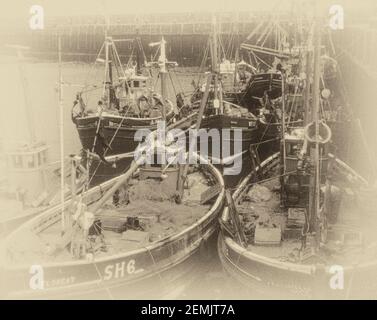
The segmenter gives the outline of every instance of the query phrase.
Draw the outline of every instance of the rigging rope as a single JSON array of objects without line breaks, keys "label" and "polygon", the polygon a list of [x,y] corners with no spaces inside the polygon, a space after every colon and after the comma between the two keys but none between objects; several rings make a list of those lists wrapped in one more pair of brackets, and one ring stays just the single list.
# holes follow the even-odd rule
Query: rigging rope
[{"label": "rigging rope", "polygon": [[288,120],[289,123],[291,120],[292,113],[293,109],[293,107],[295,107],[295,111],[296,113],[297,105],[295,105],[296,96],[298,91],[298,83],[296,83],[295,88],[294,96],[292,100],[292,105],[291,103],[290,110]]},{"label": "rigging rope", "polygon": [[[108,150],[115,138],[125,119],[126,119],[126,115],[128,112],[131,106],[129,106],[127,110],[125,115],[122,118],[122,119],[117,128],[109,143],[109,145],[104,152],[104,155],[102,156],[105,156]],[[99,161],[96,168],[89,181],[88,184],[88,186],[94,177],[97,171],[98,170],[101,163],[101,161]]]},{"label": "rigging rope", "polygon": [[208,38],[207,43],[204,52],[204,53],[199,70],[198,86],[200,84],[202,76],[203,71],[204,73],[204,68],[208,58],[208,54],[210,49],[210,41]]}]

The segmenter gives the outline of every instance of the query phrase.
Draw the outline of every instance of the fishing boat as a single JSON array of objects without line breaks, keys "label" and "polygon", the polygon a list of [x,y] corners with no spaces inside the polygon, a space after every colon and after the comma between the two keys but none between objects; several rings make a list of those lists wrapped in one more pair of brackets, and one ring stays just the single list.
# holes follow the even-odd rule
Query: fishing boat
[{"label": "fishing boat", "polygon": [[[221,72],[221,66],[225,64],[223,61],[220,65],[220,71],[221,79],[233,78],[233,86],[228,85],[224,92],[224,100],[240,106],[257,117],[258,134],[256,139],[249,145],[252,150],[249,156],[253,157],[258,156],[258,161],[262,160],[279,150],[279,142],[282,104],[283,78],[282,74],[296,72],[292,65],[297,64],[297,51],[294,58],[291,53],[284,52],[287,40],[287,32],[275,21],[273,22],[268,22],[265,29],[257,39],[255,39],[255,30],[250,34],[240,46],[240,50],[237,51],[235,64],[229,64],[233,66],[232,77],[224,72]],[[250,61],[246,62],[243,58],[239,59],[239,51],[248,55]],[[276,44],[276,48],[271,48],[265,44],[272,42]],[[266,22],[262,21],[257,30]]]},{"label": "fishing boat", "polygon": [[[332,159],[338,174],[337,181],[331,184],[331,191],[342,193],[340,204],[332,205],[330,211],[326,212],[326,226],[320,233],[323,238],[319,247],[315,247],[315,234],[305,234],[304,240],[302,235],[307,229],[305,218],[307,208],[297,204],[281,207],[280,198],[276,190],[280,187],[278,178],[280,154],[277,153],[264,161],[256,170],[266,182],[257,182],[252,174],[245,178],[234,193],[231,202],[233,207],[229,206],[223,213],[221,220],[222,232],[218,239],[218,250],[221,262],[226,272],[239,283],[238,298],[246,299],[253,298],[286,299],[291,298],[300,299],[323,298],[375,298],[376,286],[374,281],[377,264],[375,258],[376,238],[373,234],[376,222],[370,205],[366,210],[364,201],[372,201],[372,196],[366,197],[364,193],[376,194],[363,178],[343,162],[336,158]],[[235,234],[235,220],[228,211],[233,210],[240,216],[239,227],[244,236],[243,242]],[[294,194],[288,194],[293,198],[299,198],[297,189]],[[276,177],[264,174],[270,171],[274,172]],[[353,187],[349,187],[349,181],[353,179]],[[301,192],[300,196],[305,197],[305,192]]]},{"label": "fishing boat", "polygon": [[[37,215],[48,208],[57,204],[60,200],[60,162],[47,162],[48,158],[47,154],[48,148],[44,143],[29,145],[24,145],[7,150],[5,154],[7,165],[4,174],[4,179],[0,184],[0,206],[1,210],[0,219],[0,237],[4,236],[29,219]],[[64,184],[63,195],[64,199],[70,197],[70,187]],[[77,179],[78,183],[77,190],[83,187],[82,176]],[[64,161],[66,166],[68,161]]]},{"label": "fishing boat", "polygon": [[281,87],[281,74],[277,72],[271,72],[269,73],[261,73],[251,74],[250,77],[245,85],[245,88],[237,94],[237,99],[238,103],[251,109],[257,109],[260,105],[260,100],[267,96],[273,100],[279,98],[281,95],[282,88]]},{"label": "fishing boat", "polygon": [[[247,75],[243,90],[239,90],[238,103],[246,107],[257,115],[259,120],[258,124],[261,132],[261,140],[268,141],[256,147],[261,160],[279,150],[279,139],[283,113],[287,125],[296,126],[303,125],[306,112],[305,106],[309,104],[310,95],[308,81],[311,70],[312,49],[307,40],[313,37],[312,25],[310,21],[300,21],[289,26],[281,24],[278,19],[262,21],[240,46],[243,51],[249,54],[249,63],[242,62],[241,71]],[[337,56],[330,33],[321,31],[327,36],[324,42],[329,45],[322,47],[320,60],[321,76],[320,86],[321,96],[321,114],[332,131],[331,151],[344,160],[350,161],[350,142],[354,136],[361,136],[362,141],[364,135],[358,119],[349,106],[347,94],[342,79],[342,74],[336,59]],[[263,30],[260,35],[256,35],[258,30]]]},{"label": "fishing boat", "polygon": [[[46,150],[45,146],[40,145],[38,149],[36,146],[29,148],[24,147],[19,149],[8,150],[5,155],[6,169],[0,187],[0,206],[1,210],[0,219],[0,236],[3,236],[14,229],[21,223],[36,215],[46,208],[51,198],[54,194],[48,193],[46,187],[48,172],[44,158],[40,158],[40,162],[38,164],[38,155],[41,156]],[[55,188],[59,178],[51,174],[49,182],[50,187],[54,190],[53,185],[55,180]]]},{"label": "fishing boat", "polygon": [[[177,64],[166,60],[165,39],[150,45],[159,47],[160,51],[159,61],[152,63],[144,63],[149,67],[156,66],[160,67],[161,89],[161,94],[154,91],[153,80],[150,74],[141,74],[139,62],[135,65],[130,61],[124,70],[114,43],[121,40],[107,36],[97,56],[96,63],[103,63],[105,68],[102,92],[96,105],[90,105],[85,101],[84,96],[89,93],[93,93],[102,87],[94,85],[86,88],[78,93],[72,109],[72,119],[77,128],[83,151],[83,166],[87,166],[87,152],[99,154],[100,160],[90,159],[88,167],[90,178],[90,187],[126,171],[132,160],[132,153],[141,141],[135,141],[135,133],[139,130],[156,130],[157,122],[165,118],[168,124],[175,121],[175,106],[167,97],[166,91],[167,79],[166,74],[169,67]],[[123,155],[122,160],[111,164],[106,161],[106,156]],[[138,45],[138,54],[140,50],[141,43],[135,40]]]},{"label": "fishing boat", "polygon": [[[224,193],[224,183],[220,172],[212,165],[196,154],[191,154],[198,159],[197,165],[178,165],[170,164],[166,166],[149,164],[139,159],[134,161],[126,173],[94,187],[64,203],[49,209],[21,226],[5,239],[2,254],[2,288],[5,297],[20,298],[138,298],[157,297],[174,289],[174,283],[186,275],[205,246],[205,242],[214,234],[217,228],[218,215],[222,208]],[[43,269],[43,285],[34,278],[30,271],[36,272]],[[184,187],[180,188],[182,179],[184,179]]]},{"label": "fishing boat", "polygon": [[[49,146],[43,141],[38,138],[36,132],[32,106],[30,103],[27,87],[28,80],[25,76],[25,62],[24,51],[28,50],[28,47],[17,45],[5,45],[10,49],[17,51],[17,59],[15,63],[17,65],[21,86],[22,107],[18,117],[21,124],[24,116],[27,124],[24,128],[27,131],[19,130],[19,139],[12,140],[8,138],[4,140],[1,152],[1,166],[2,164],[0,187],[0,237],[3,237],[24,222],[59,202],[59,194],[63,200],[69,193],[69,188],[64,185],[60,191],[59,181],[61,173],[58,167],[62,165],[59,161],[53,162],[49,160]],[[63,158],[63,166],[68,162]],[[4,131],[2,136],[8,136]]]},{"label": "fishing boat", "polygon": [[302,49],[297,43],[297,39],[292,39],[288,31],[279,20],[273,17],[270,19],[261,21],[257,26],[240,45],[240,49],[249,56],[249,63],[244,62],[244,66],[249,66],[249,72],[242,66],[240,74],[245,74],[245,83],[237,95],[237,99],[241,105],[246,107],[258,116],[258,125],[260,133],[260,143],[255,148],[262,161],[279,150],[279,146],[282,117],[288,117],[287,121],[299,125],[299,119],[291,119],[291,110],[302,107],[301,101],[302,94],[301,85],[304,80],[302,76]]},{"label": "fishing boat", "polygon": [[374,280],[377,268],[376,251],[377,238],[374,231],[376,225],[375,210],[368,206],[376,190],[352,168],[329,152],[329,143],[331,139],[331,129],[323,120],[319,120],[320,108],[320,34],[317,27],[315,34],[314,69],[312,95],[313,99],[311,119],[304,127],[283,127],[281,150],[261,163],[241,183],[233,195],[226,191],[227,206],[220,219],[221,233],[218,239],[218,252],[224,269],[235,279],[239,281],[243,290],[242,298],[254,297],[258,298],[265,297],[280,299],[295,298],[309,299],[314,298],[375,298],[377,284]]},{"label": "fishing boat", "polygon": [[[11,297],[92,297],[113,298],[160,297],[163,293],[162,286],[167,294],[174,290],[174,283],[185,277],[188,271],[194,267],[198,254],[209,255],[207,241],[215,234],[219,214],[223,205],[224,181],[219,171],[191,148],[196,140],[190,141],[189,152],[181,145],[167,139],[159,140],[160,133],[156,130],[150,133],[146,139],[147,143],[138,146],[129,170],[124,174],[90,189],[87,184],[79,196],[77,191],[76,179],[71,179],[71,199],[43,213],[23,225],[7,238],[1,254],[2,280],[6,281],[5,295]],[[36,283],[26,277],[37,261],[43,272],[41,290],[35,290]],[[72,159],[71,177],[76,177],[76,171],[81,167],[81,157],[77,156]],[[205,107],[203,98],[195,127],[199,130]],[[177,161],[183,156],[185,162]]]}]

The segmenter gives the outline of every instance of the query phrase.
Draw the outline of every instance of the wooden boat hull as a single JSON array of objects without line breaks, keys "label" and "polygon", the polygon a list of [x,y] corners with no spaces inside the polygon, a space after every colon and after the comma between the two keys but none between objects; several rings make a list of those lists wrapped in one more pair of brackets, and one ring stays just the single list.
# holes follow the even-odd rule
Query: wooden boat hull
[{"label": "wooden boat hull", "polygon": [[[195,255],[217,229],[218,216],[222,209],[224,194],[224,185],[220,172],[211,165],[208,165],[208,169],[214,176],[222,188],[210,210],[199,220],[179,233],[151,244],[140,249],[103,258],[93,261],[81,261],[61,263],[42,264],[44,277],[44,289],[34,290],[30,288],[31,275],[30,270],[31,266],[2,266],[2,288],[8,290],[3,294],[8,298],[52,298],[70,296],[86,296],[91,293],[95,294],[106,293],[107,297],[134,297],[135,288],[140,287],[139,292],[149,291],[157,279],[159,293],[161,294],[164,288],[161,283],[172,281],[181,277],[190,269]],[[42,229],[60,218],[61,206],[49,210],[28,222],[17,230],[6,239],[5,248],[19,232],[38,228]],[[118,178],[116,178],[97,187],[90,189],[86,195],[88,203],[92,203],[98,200],[104,192],[109,189]],[[64,206],[69,207],[71,202],[67,201]],[[186,260],[188,265],[184,266]]]},{"label": "wooden boat hull", "polygon": [[[270,125],[261,121],[223,115],[217,115],[203,119],[201,127],[208,131],[212,129],[231,129],[229,142],[230,150],[230,159],[223,158],[217,159],[216,163],[221,162],[221,164],[214,164],[223,174],[225,168],[229,168],[235,163],[239,163],[242,165],[237,175],[224,175],[224,179],[226,187],[234,187],[249,173],[252,166],[250,147],[254,146],[258,154],[260,160],[264,160],[280,149],[279,129],[277,125]],[[234,129],[242,129],[242,134],[241,141],[238,141],[241,147],[241,152],[237,153],[234,152]],[[213,145],[219,145],[222,151],[223,146],[222,135],[220,134],[220,140],[212,139]],[[213,159],[214,155],[210,147],[210,143],[208,150],[208,157]],[[198,141],[198,149],[200,152],[200,145]],[[240,161],[234,161],[238,159]]]},{"label": "wooden boat hull", "polygon": [[240,249],[241,247],[235,245],[234,240],[220,234],[218,240],[218,253],[224,270],[241,286],[239,299],[261,298],[280,299],[377,299],[377,282],[376,280],[377,262],[373,262],[348,268],[344,268],[344,284],[343,289],[332,289],[330,284],[334,274],[329,268],[321,266],[314,267],[310,266],[299,268],[295,266],[284,263],[276,263],[262,257]]},{"label": "wooden boat hull", "polygon": [[[251,157],[249,151],[245,151],[241,154],[236,155],[237,160],[233,158],[234,162],[222,163],[218,165],[214,165],[223,175],[224,183],[227,188],[233,188],[238,185],[239,182],[249,173],[252,166],[252,162]],[[224,174],[224,170],[227,169],[230,171],[236,170],[237,174]]]},{"label": "wooden boat hull", "polygon": [[[234,134],[234,130],[241,129],[242,131],[241,141],[236,141],[241,144],[242,151],[248,150],[251,143],[258,141],[258,129],[257,125],[256,120],[239,117],[233,117],[225,115],[220,114],[207,117],[202,120],[201,128],[207,130],[208,132],[212,129],[216,129],[220,131],[219,140],[212,139],[212,145],[220,145],[220,150],[224,149],[223,142],[229,141],[230,147],[230,156],[235,155],[234,150],[234,144],[235,140]],[[230,137],[223,137],[222,132],[223,129],[230,129]],[[211,144],[209,144],[208,156],[212,156]]]},{"label": "wooden boat hull", "polygon": [[89,186],[92,187],[96,186],[120,175],[128,170],[131,164],[134,159],[133,152],[129,157],[125,157],[116,161],[115,166],[111,165],[95,159],[92,160],[89,170],[90,183]]},{"label": "wooden boat hull", "polygon": [[[239,117],[234,117],[220,114],[206,117],[202,121],[201,128],[206,130],[208,133],[212,129],[217,129],[220,133],[217,139],[211,138],[206,155],[200,147],[200,141],[198,138],[198,144],[197,148],[202,156],[208,156],[219,170],[223,173],[226,168],[230,168],[234,166],[234,170],[240,173],[234,174],[229,174],[224,175],[224,179],[226,187],[234,187],[246,174],[249,170],[251,165],[250,150],[250,145],[259,142],[259,129],[257,125],[257,120]],[[235,130],[239,129],[243,130],[239,141],[237,141],[241,148],[241,149],[235,152]],[[211,147],[212,145],[216,146],[220,146],[220,156],[214,153]],[[224,147],[229,147],[229,157],[225,158],[222,153]],[[221,129],[230,129],[230,137],[223,136]],[[236,165],[241,164],[240,168]]]},{"label": "wooden boat hull", "polygon": [[[157,129],[157,121],[161,121],[161,118],[150,119],[148,118],[124,118],[119,116],[103,115],[100,124],[101,130],[108,143],[111,143],[111,148],[107,151],[106,155],[113,155],[131,152],[135,150],[139,143],[139,141],[135,141],[135,133],[139,130],[143,129],[153,131]],[[96,135],[99,118],[98,116],[90,116],[82,118],[77,118],[75,121],[83,149],[92,151],[94,140]],[[170,112],[166,121],[170,121],[174,114]]]},{"label": "wooden boat hull", "polygon": [[[157,122],[162,118],[123,118],[119,116],[103,115],[100,124],[101,131],[107,143],[111,144],[111,149],[106,150],[106,156],[130,153],[134,151],[140,142],[135,140],[135,133],[139,130],[143,129],[153,131],[157,129]],[[116,176],[124,172],[129,166],[133,158],[131,157],[118,161],[117,166],[113,167],[108,164],[94,160],[89,171],[90,176],[95,175],[91,181],[90,186],[95,186]],[[92,151],[96,135],[99,118],[98,116],[87,116],[89,117],[77,118],[75,122],[82,147],[82,149]],[[170,112],[167,116],[168,123],[173,118],[174,113]]]},{"label": "wooden boat hull", "polygon": [[280,73],[262,73],[260,74],[252,75],[246,86],[245,90],[238,94],[237,100],[240,105],[250,108],[254,108],[258,103],[258,98],[262,98],[266,92],[270,99],[275,99],[281,96],[282,92],[282,79]]},{"label": "wooden boat hull", "polygon": [[[261,255],[246,249],[221,231],[218,238],[218,251],[221,262],[225,271],[240,284],[239,299],[261,298],[278,299],[311,299],[315,298],[322,299],[328,299],[377,298],[377,292],[377,260],[357,263],[353,266],[344,266],[343,270],[344,280],[343,289],[333,289],[330,284],[335,273],[329,265],[307,265],[284,262]],[[232,196],[236,200],[241,195],[242,191],[252,179],[252,175],[248,175],[241,183]],[[264,161],[258,169],[265,167],[278,160],[279,152]]]},{"label": "wooden boat hull", "polygon": [[[200,248],[215,232],[217,228],[216,219],[210,222],[211,226],[196,235],[190,234],[178,241],[173,241],[166,244],[161,248],[131,255],[93,264],[82,264],[78,266],[70,267],[61,266],[53,268],[44,268],[45,290],[28,290],[30,278],[29,270],[15,272],[10,279],[8,272],[6,283],[12,283],[22,288],[19,292],[10,293],[6,298],[19,298],[23,299],[34,298],[48,299],[63,298],[72,299],[76,298],[95,299],[123,299],[127,298],[136,299],[142,299],[155,298],[172,293],[178,284],[183,285],[187,276],[195,269],[195,265],[200,257]],[[58,284],[69,284],[63,287]],[[191,243],[186,245],[186,241]]]},{"label": "wooden boat hull", "polygon": [[266,159],[270,156],[279,151],[280,147],[280,140],[281,132],[280,134],[281,125],[276,123],[276,119],[272,118],[267,122],[262,121],[258,120],[258,135],[259,139],[257,140],[262,143],[256,146],[256,150],[258,153],[260,160],[262,161]]}]

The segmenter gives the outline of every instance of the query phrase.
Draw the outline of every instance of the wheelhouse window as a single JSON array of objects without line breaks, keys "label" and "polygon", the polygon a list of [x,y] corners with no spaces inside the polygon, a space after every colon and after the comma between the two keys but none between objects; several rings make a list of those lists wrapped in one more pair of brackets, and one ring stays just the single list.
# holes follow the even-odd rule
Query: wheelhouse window
[{"label": "wheelhouse window", "polygon": [[27,154],[26,159],[27,168],[35,168],[36,166],[36,162],[34,156],[35,155],[28,155]]},{"label": "wheelhouse window", "polygon": [[12,160],[13,160],[13,164],[14,168],[22,168],[23,166],[23,160],[22,156],[18,155],[13,155]]},{"label": "wheelhouse window", "polygon": [[41,152],[39,153],[38,154],[38,166],[42,166],[43,162],[42,156],[42,152]]},{"label": "wheelhouse window", "polygon": [[42,165],[43,165],[47,163],[47,150],[43,150],[40,154],[41,154],[42,160]]},{"label": "wheelhouse window", "polygon": [[286,143],[286,156],[297,156],[301,149],[302,144],[300,143]]}]

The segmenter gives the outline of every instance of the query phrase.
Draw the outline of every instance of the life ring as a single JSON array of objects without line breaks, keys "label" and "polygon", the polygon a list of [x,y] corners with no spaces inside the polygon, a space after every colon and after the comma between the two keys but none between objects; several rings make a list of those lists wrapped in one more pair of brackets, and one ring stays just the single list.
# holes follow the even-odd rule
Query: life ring
[{"label": "life ring", "polygon": [[[325,133],[325,138],[320,137],[318,140],[318,141],[314,138],[310,137],[309,132],[310,128],[316,124],[313,122],[312,122],[305,126],[304,131],[305,138],[310,142],[313,143],[317,142],[321,144],[325,144],[329,142],[330,141],[332,136],[332,132],[330,128],[324,121],[320,121],[319,125],[325,130],[326,134]],[[321,128],[319,128],[319,131],[321,131]]]}]

